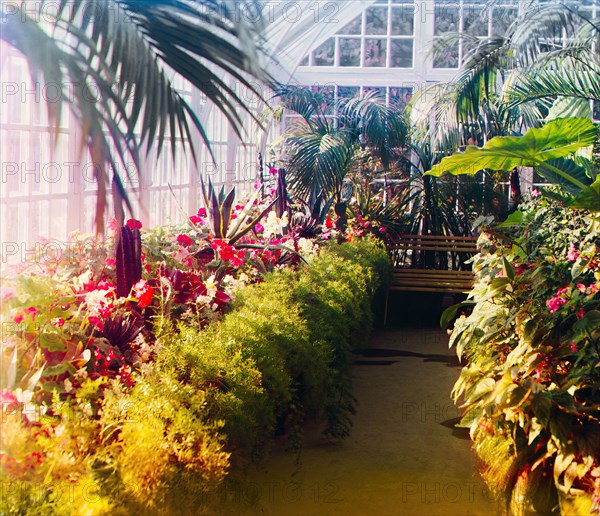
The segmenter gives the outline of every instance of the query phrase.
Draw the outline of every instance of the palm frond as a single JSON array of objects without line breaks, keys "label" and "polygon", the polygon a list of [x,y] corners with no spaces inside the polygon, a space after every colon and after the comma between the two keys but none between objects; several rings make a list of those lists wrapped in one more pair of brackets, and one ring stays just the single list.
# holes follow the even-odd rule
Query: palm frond
[{"label": "palm frond", "polygon": [[[139,171],[139,150],[143,143],[148,150],[156,144],[160,153],[164,142],[169,140],[173,156],[179,139],[196,159],[191,143],[192,128],[196,129],[210,150],[208,138],[197,115],[175,88],[168,76],[174,71],[201,91],[221,112],[240,137],[242,121],[238,109],[254,116],[238,95],[232,81],[261,98],[261,93],[251,78],[271,82],[263,67],[264,61],[258,37],[252,34],[247,21],[237,16],[240,8],[229,0],[203,0],[199,1],[161,0],[142,2],[135,0],[61,0],[54,20],[31,11],[45,9],[46,0],[27,7],[27,11],[18,5],[0,21],[0,38],[19,50],[29,62],[33,73],[39,75],[45,83],[77,86],[72,91],[65,91],[61,98],[68,104],[82,127],[82,144],[88,147],[94,159],[103,159],[100,170],[107,166],[113,169],[114,183],[131,212],[131,208],[117,170],[116,161],[133,161]],[[64,105],[54,102],[48,104],[49,118],[55,127]],[[104,196],[107,189],[99,184],[98,195]],[[98,230],[102,230],[102,216],[97,216]],[[104,199],[98,201],[98,210],[107,205]],[[111,154],[111,144],[116,150],[116,155]]]},{"label": "palm frond", "polygon": [[350,133],[343,131],[328,132],[328,131],[308,130],[302,133],[297,133],[288,138],[291,152],[288,168],[290,175],[290,185],[294,194],[307,200],[313,192],[317,195],[322,192],[333,193],[337,192],[347,172],[356,144],[354,139]]}]

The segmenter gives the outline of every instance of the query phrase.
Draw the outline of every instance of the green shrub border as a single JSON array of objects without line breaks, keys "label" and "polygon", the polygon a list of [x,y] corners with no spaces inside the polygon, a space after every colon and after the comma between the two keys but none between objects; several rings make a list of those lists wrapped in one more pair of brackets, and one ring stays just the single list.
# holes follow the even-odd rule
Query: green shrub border
[{"label": "green shrub border", "polygon": [[[123,450],[115,455],[116,469],[129,485],[147,485],[148,473],[139,464],[157,462],[163,465],[166,477],[157,479],[154,492],[147,487],[136,500],[136,507],[181,507],[182,503],[194,506],[207,492],[217,488],[223,478],[236,471],[242,471],[245,464],[264,456],[276,436],[284,433],[295,450],[301,446],[302,427],[308,419],[322,423],[324,434],[331,438],[342,439],[348,435],[356,405],[351,388],[352,351],[367,343],[373,324],[373,305],[384,292],[391,273],[391,264],[384,247],[373,238],[359,241],[328,245],[319,255],[295,271],[287,269],[268,274],[261,283],[245,287],[238,292],[230,310],[221,320],[204,329],[164,320],[156,321],[159,348],[155,367],[139,381],[130,396],[130,409],[137,412],[129,429],[126,423],[122,435],[134,436],[142,405],[145,420],[163,421],[153,425],[168,429],[161,438],[170,441],[130,453],[126,448],[137,443],[122,442]],[[210,476],[189,473],[198,463],[186,463],[186,442],[196,445],[203,440],[216,446],[205,448],[203,460],[212,467]],[[117,506],[131,506],[132,493],[111,492]],[[230,462],[220,472],[218,466],[223,451],[230,455]],[[154,402],[157,393],[169,399]],[[175,471],[169,465],[182,458]],[[110,425],[110,409],[104,415]],[[195,428],[194,438],[190,438],[190,428]],[[134,456],[136,464],[126,462]],[[152,452],[152,459],[143,456]]]}]

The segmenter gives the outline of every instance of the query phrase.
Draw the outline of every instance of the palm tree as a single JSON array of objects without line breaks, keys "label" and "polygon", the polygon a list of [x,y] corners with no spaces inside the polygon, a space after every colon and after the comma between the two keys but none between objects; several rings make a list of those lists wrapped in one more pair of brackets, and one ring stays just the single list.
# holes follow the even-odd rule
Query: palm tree
[{"label": "palm tree", "polygon": [[[471,49],[453,81],[443,84],[437,84],[418,92],[413,101],[413,121],[417,124],[419,138],[432,143],[436,150],[442,152],[454,151],[471,139],[480,144],[495,136],[506,135],[540,125],[543,117],[538,105],[506,102],[505,87],[513,81],[515,72],[533,64],[541,56],[552,50],[556,37],[573,37],[584,20],[573,7],[563,3],[543,3],[527,1],[521,3],[521,13],[509,26],[503,35],[482,39],[463,33],[450,33],[436,41],[432,51],[435,55],[460,40],[466,40]],[[489,9],[501,2],[493,1],[488,4]]]},{"label": "palm tree", "polygon": [[284,136],[288,154],[286,161],[291,189],[297,197],[306,200],[315,199],[318,195],[339,197],[344,180],[355,166],[358,153],[365,150],[381,164],[380,173],[387,177],[395,160],[399,159],[406,146],[408,129],[406,121],[400,107],[386,104],[385,100],[372,91],[362,96],[330,103],[322,95],[303,88],[285,88],[278,93],[285,108],[300,115],[301,119],[290,124]]},{"label": "palm tree", "polygon": [[199,89],[223,114],[239,135],[241,123],[238,107],[250,113],[224,76],[228,76],[247,89],[258,94],[251,78],[269,81],[269,77],[261,63],[262,52],[257,38],[251,32],[260,26],[251,27],[238,16],[240,5],[226,0],[61,0],[48,8],[49,2],[18,2],[4,8],[0,28],[0,38],[23,54],[29,63],[32,76],[43,84],[61,85],[60,102],[47,102],[50,125],[56,127],[66,103],[78,120],[82,131],[81,151],[87,148],[95,165],[98,188],[96,211],[96,228],[101,233],[103,229],[108,185],[112,184],[117,220],[124,217],[123,202],[131,213],[131,206],[118,171],[118,162],[134,161],[139,172],[140,154],[155,144],[161,149],[163,142],[169,141],[174,154],[176,139],[181,139],[196,159],[190,142],[193,128],[209,146],[208,138],[197,115],[175,89],[169,77],[174,71]]},{"label": "palm tree", "polygon": [[[567,96],[579,89],[577,97],[592,98],[589,93],[597,89],[598,58],[587,59],[582,58],[587,51],[589,57],[594,24],[581,15],[573,4],[557,3],[540,3],[528,1],[520,3],[520,14],[501,36],[480,39],[466,34],[449,34],[437,41],[433,53],[440,52],[445,46],[454,44],[460,39],[466,40],[471,49],[453,82],[433,85],[416,94],[411,105],[411,117],[416,127],[413,139],[419,146],[429,146],[434,153],[433,165],[446,155],[468,144],[483,145],[493,137],[524,133],[526,129],[541,125],[557,94]],[[519,170],[513,169],[510,176],[511,201],[514,208],[520,196]],[[555,45],[565,36],[574,40],[564,49],[556,50]],[[557,74],[557,69],[571,69],[571,73]],[[549,63],[556,63],[562,58],[561,67],[554,66],[550,69]],[[563,116],[567,116],[564,103],[560,108]],[[490,8],[501,2],[489,2]],[[564,74],[564,81],[556,80]],[[567,60],[572,66],[565,68]]]}]

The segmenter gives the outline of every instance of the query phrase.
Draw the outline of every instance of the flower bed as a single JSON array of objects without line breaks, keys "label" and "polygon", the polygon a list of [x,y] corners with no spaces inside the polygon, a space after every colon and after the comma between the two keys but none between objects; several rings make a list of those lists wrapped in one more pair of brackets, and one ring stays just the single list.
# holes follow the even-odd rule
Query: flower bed
[{"label": "flower bed", "polygon": [[598,220],[586,212],[567,210],[550,201],[538,199],[524,205],[507,222],[480,236],[481,253],[473,261],[477,279],[472,295],[472,313],[462,315],[456,320],[451,339],[459,355],[468,361],[452,391],[456,401],[461,400],[465,409],[462,425],[469,428],[477,452],[483,461],[485,478],[495,492],[515,508],[529,507],[539,513],[586,514],[600,509],[600,322],[600,273]]},{"label": "flower bed", "polygon": [[[231,243],[232,238],[217,238],[206,230],[205,211],[191,217],[189,226],[144,232],[134,220],[122,229],[116,258],[108,253],[114,244],[102,245],[91,239],[81,239],[64,255],[31,264],[3,288],[3,378],[6,384],[2,394],[2,495],[0,511],[7,514],[29,512],[64,514],[197,509],[207,492],[213,492],[233,468],[264,454],[273,435],[284,434],[296,445],[306,417],[323,420],[326,434],[339,439],[347,434],[353,409],[349,371],[351,350],[367,338],[371,323],[371,302],[389,264],[383,247],[369,239],[339,245],[278,234],[287,221],[272,215]],[[136,276],[136,267],[127,261],[128,245],[141,256],[141,278]],[[235,206],[230,213],[248,219],[247,206]]]}]

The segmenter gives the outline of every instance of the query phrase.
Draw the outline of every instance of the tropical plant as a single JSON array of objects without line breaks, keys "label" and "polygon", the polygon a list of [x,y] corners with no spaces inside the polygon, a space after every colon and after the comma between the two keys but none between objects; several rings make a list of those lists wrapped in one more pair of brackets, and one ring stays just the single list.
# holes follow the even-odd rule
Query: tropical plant
[{"label": "tropical plant", "polygon": [[[252,29],[245,18],[237,16],[240,5],[230,9],[226,0],[208,0],[188,1],[178,0],[143,2],[135,0],[63,0],[59,2],[13,2],[0,21],[0,39],[19,50],[29,62],[31,73],[45,85],[62,87],[59,103],[46,97],[50,126],[57,127],[65,104],[78,120],[82,131],[81,150],[87,148],[95,165],[98,188],[96,211],[96,230],[103,232],[107,190],[111,178],[117,218],[122,224],[124,217],[121,200],[132,210],[118,170],[118,163],[134,162],[139,173],[141,148],[150,149],[155,143],[160,153],[164,143],[169,141],[172,153],[176,153],[176,141],[181,140],[194,156],[194,150],[190,144],[192,127],[196,129],[210,149],[208,138],[198,117],[187,102],[176,90],[169,76],[174,72],[199,89],[221,112],[239,135],[241,120],[236,107],[251,113],[222,75],[229,75],[250,91],[258,93],[250,77],[269,80],[259,63],[260,51],[254,32],[261,32],[258,23]],[[49,10],[57,15],[48,16]]]},{"label": "tropical plant", "polygon": [[276,199],[269,203],[266,207],[262,207],[257,214],[252,214],[259,192],[255,193],[246,203],[242,210],[234,216],[232,211],[235,199],[235,187],[226,194],[224,184],[217,194],[210,179],[207,186],[201,177],[202,194],[206,212],[206,218],[210,231],[210,235],[214,238],[227,240],[229,245],[233,245],[241,238],[255,228],[257,224],[278,200]]},{"label": "tropical plant", "polygon": [[587,212],[568,210],[551,200],[540,198],[524,205],[503,224],[486,229],[478,241],[482,252],[473,261],[476,280],[469,303],[472,313],[461,315],[455,323],[451,338],[458,355],[467,363],[453,389],[453,397],[464,409],[461,426],[469,428],[477,452],[484,464],[484,476],[494,492],[516,511],[519,507],[545,514],[585,514],[597,511],[600,505],[600,441],[599,408],[600,378],[598,374],[599,347],[598,220]]},{"label": "tropical plant", "polygon": [[292,123],[284,136],[287,155],[286,159],[291,189],[296,196],[308,201],[322,193],[326,198],[334,194],[339,202],[344,178],[350,171],[357,151],[366,149],[381,161],[383,174],[389,172],[391,166],[406,144],[407,126],[400,110],[397,106],[386,104],[385,100],[372,91],[360,98],[340,99],[332,106],[319,94],[303,88],[285,88],[278,93],[285,108],[302,116],[301,121]]},{"label": "tropical plant", "polygon": [[483,147],[468,146],[465,152],[446,157],[425,174],[438,177],[444,173],[472,175],[483,169],[498,170],[510,170],[519,166],[534,166],[537,172],[549,182],[560,186],[566,193],[560,198],[574,207],[585,208],[600,212],[600,184],[596,179],[597,173],[589,159],[582,157],[578,159],[579,164],[572,159],[567,158],[580,149],[593,146],[598,138],[598,130],[590,120],[583,118],[564,118],[550,121],[540,128],[532,128],[523,136],[501,136],[490,139]]}]

